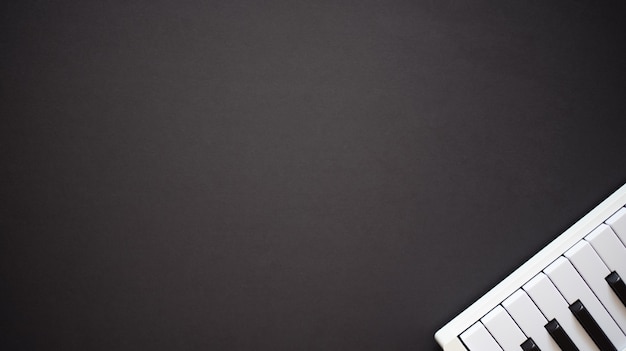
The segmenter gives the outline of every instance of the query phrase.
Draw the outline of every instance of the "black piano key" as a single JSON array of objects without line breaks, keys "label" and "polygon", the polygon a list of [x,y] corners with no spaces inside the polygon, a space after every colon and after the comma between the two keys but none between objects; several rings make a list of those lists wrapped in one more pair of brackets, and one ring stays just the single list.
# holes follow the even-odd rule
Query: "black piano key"
[{"label": "black piano key", "polygon": [[532,338],[529,338],[520,345],[523,351],[541,351],[539,347],[537,346]]},{"label": "black piano key", "polygon": [[617,350],[589,312],[581,302],[579,299],[569,306],[570,310],[583,327],[588,334],[601,351],[617,351]]},{"label": "black piano key", "polygon": [[571,339],[556,320],[557,319],[553,319],[544,326],[544,327],[560,348],[564,351],[579,351],[578,347],[575,345]]},{"label": "black piano key", "polygon": [[626,285],[617,272],[613,271],[612,273],[608,275],[605,279],[623,304],[626,306]]}]

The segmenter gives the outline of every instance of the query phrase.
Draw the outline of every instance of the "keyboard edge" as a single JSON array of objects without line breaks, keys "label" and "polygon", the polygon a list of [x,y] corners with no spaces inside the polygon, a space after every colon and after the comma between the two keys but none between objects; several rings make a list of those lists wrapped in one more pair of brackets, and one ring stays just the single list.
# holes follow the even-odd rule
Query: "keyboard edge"
[{"label": "keyboard edge", "polygon": [[467,351],[460,341],[458,335],[482,318],[486,314],[504,300],[571,247],[626,204],[626,183],[588,213],[517,269],[435,333],[435,339],[444,351]]}]

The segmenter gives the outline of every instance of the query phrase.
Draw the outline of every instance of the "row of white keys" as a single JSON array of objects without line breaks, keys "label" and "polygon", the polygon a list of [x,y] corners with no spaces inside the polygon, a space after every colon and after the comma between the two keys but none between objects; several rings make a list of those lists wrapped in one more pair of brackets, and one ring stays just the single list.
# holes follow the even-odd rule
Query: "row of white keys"
[{"label": "row of white keys", "polygon": [[[626,308],[612,290],[610,286],[604,278],[611,273],[591,245],[587,241],[582,240],[564,254],[568,258],[599,300],[621,329],[622,331],[626,331]],[[624,341],[626,336],[620,340]],[[626,261],[626,255],[623,260]],[[586,307],[585,302],[581,300]],[[623,345],[626,347],[626,341]],[[620,347],[616,343],[615,346]]]},{"label": "row of white keys", "polygon": [[478,322],[461,335],[461,339],[470,350],[489,350],[520,351],[520,345],[530,336],[541,350],[550,351],[560,351],[560,349],[552,339],[544,327],[547,321],[539,310],[522,290],[518,290],[517,292],[487,314]]},{"label": "row of white keys", "polygon": [[561,351],[544,327],[548,322],[542,313],[523,290],[518,290],[504,301],[502,305],[521,329],[527,336],[532,338],[541,351]]},{"label": "row of white keys", "polygon": [[559,347],[544,327],[549,320],[556,319],[565,332],[581,350],[595,351],[599,350],[589,335],[582,327],[568,307],[579,299],[612,343],[620,350],[626,351],[626,308],[615,295],[604,278],[613,270],[622,276],[626,275],[626,208],[622,208],[614,215],[569,250],[544,270],[503,302],[471,327],[460,335],[461,339],[470,350],[492,351],[519,351],[522,343],[530,337],[542,351],[560,351]]},{"label": "row of white keys", "polygon": [[579,349],[587,351],[598,351],[598,348],[587,333],[582,327],[568,308],[568,304],[561,294],[544,273],[540,273],[523,286],[523,290],[528,294],[534,303],[541,311],[547,320],[556,319],[563,329]]},{"label": "row of white keys", "polygon": [[569,304],[573,304],[575,301],[580,300],[615,347],[619,349],[626,347],[626,337],[606,310],[578,273],[569,260],[564,257],[559,257],[556,261],[549,265],[544,271]]},{"label": "row of white keys", "polygon": [[611,226],[613,230],[618,236],[623,244],[626,245],[626,208],[622,208],[618,211],[608,219],[606,221],[607,224]]}]

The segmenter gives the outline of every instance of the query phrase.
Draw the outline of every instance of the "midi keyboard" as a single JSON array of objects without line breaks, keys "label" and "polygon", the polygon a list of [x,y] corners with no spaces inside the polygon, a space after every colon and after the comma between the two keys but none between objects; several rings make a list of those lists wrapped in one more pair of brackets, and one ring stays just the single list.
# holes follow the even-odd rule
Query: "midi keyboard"
[{"label": "midi keyboard", "polygon": [[599,205],[468,308],[438,331],[434,338],[445,351],[626,351],[626,226],[626,184]]}]

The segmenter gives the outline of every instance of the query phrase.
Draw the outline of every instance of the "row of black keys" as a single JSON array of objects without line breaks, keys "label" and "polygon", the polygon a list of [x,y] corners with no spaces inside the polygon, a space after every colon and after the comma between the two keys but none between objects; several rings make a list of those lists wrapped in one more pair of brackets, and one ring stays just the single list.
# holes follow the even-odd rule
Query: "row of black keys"
[{"label": "row of black keys", "polygon": [[[569,309],[581,325],[601,351],[617,351],[616,347],[614,346],[592,316],[581,302],[578,300],[569,306]],[[560,325],[556,319],[552,319],[544,327],[560,348],[564,351],[579,351],[578,348]],[[622,303],[626,306],[626,285],[617,272],[613,272],[605,279]],[[521,346],[523,351],[541,351],[535,343],[532,338],[528,338]]]}]

